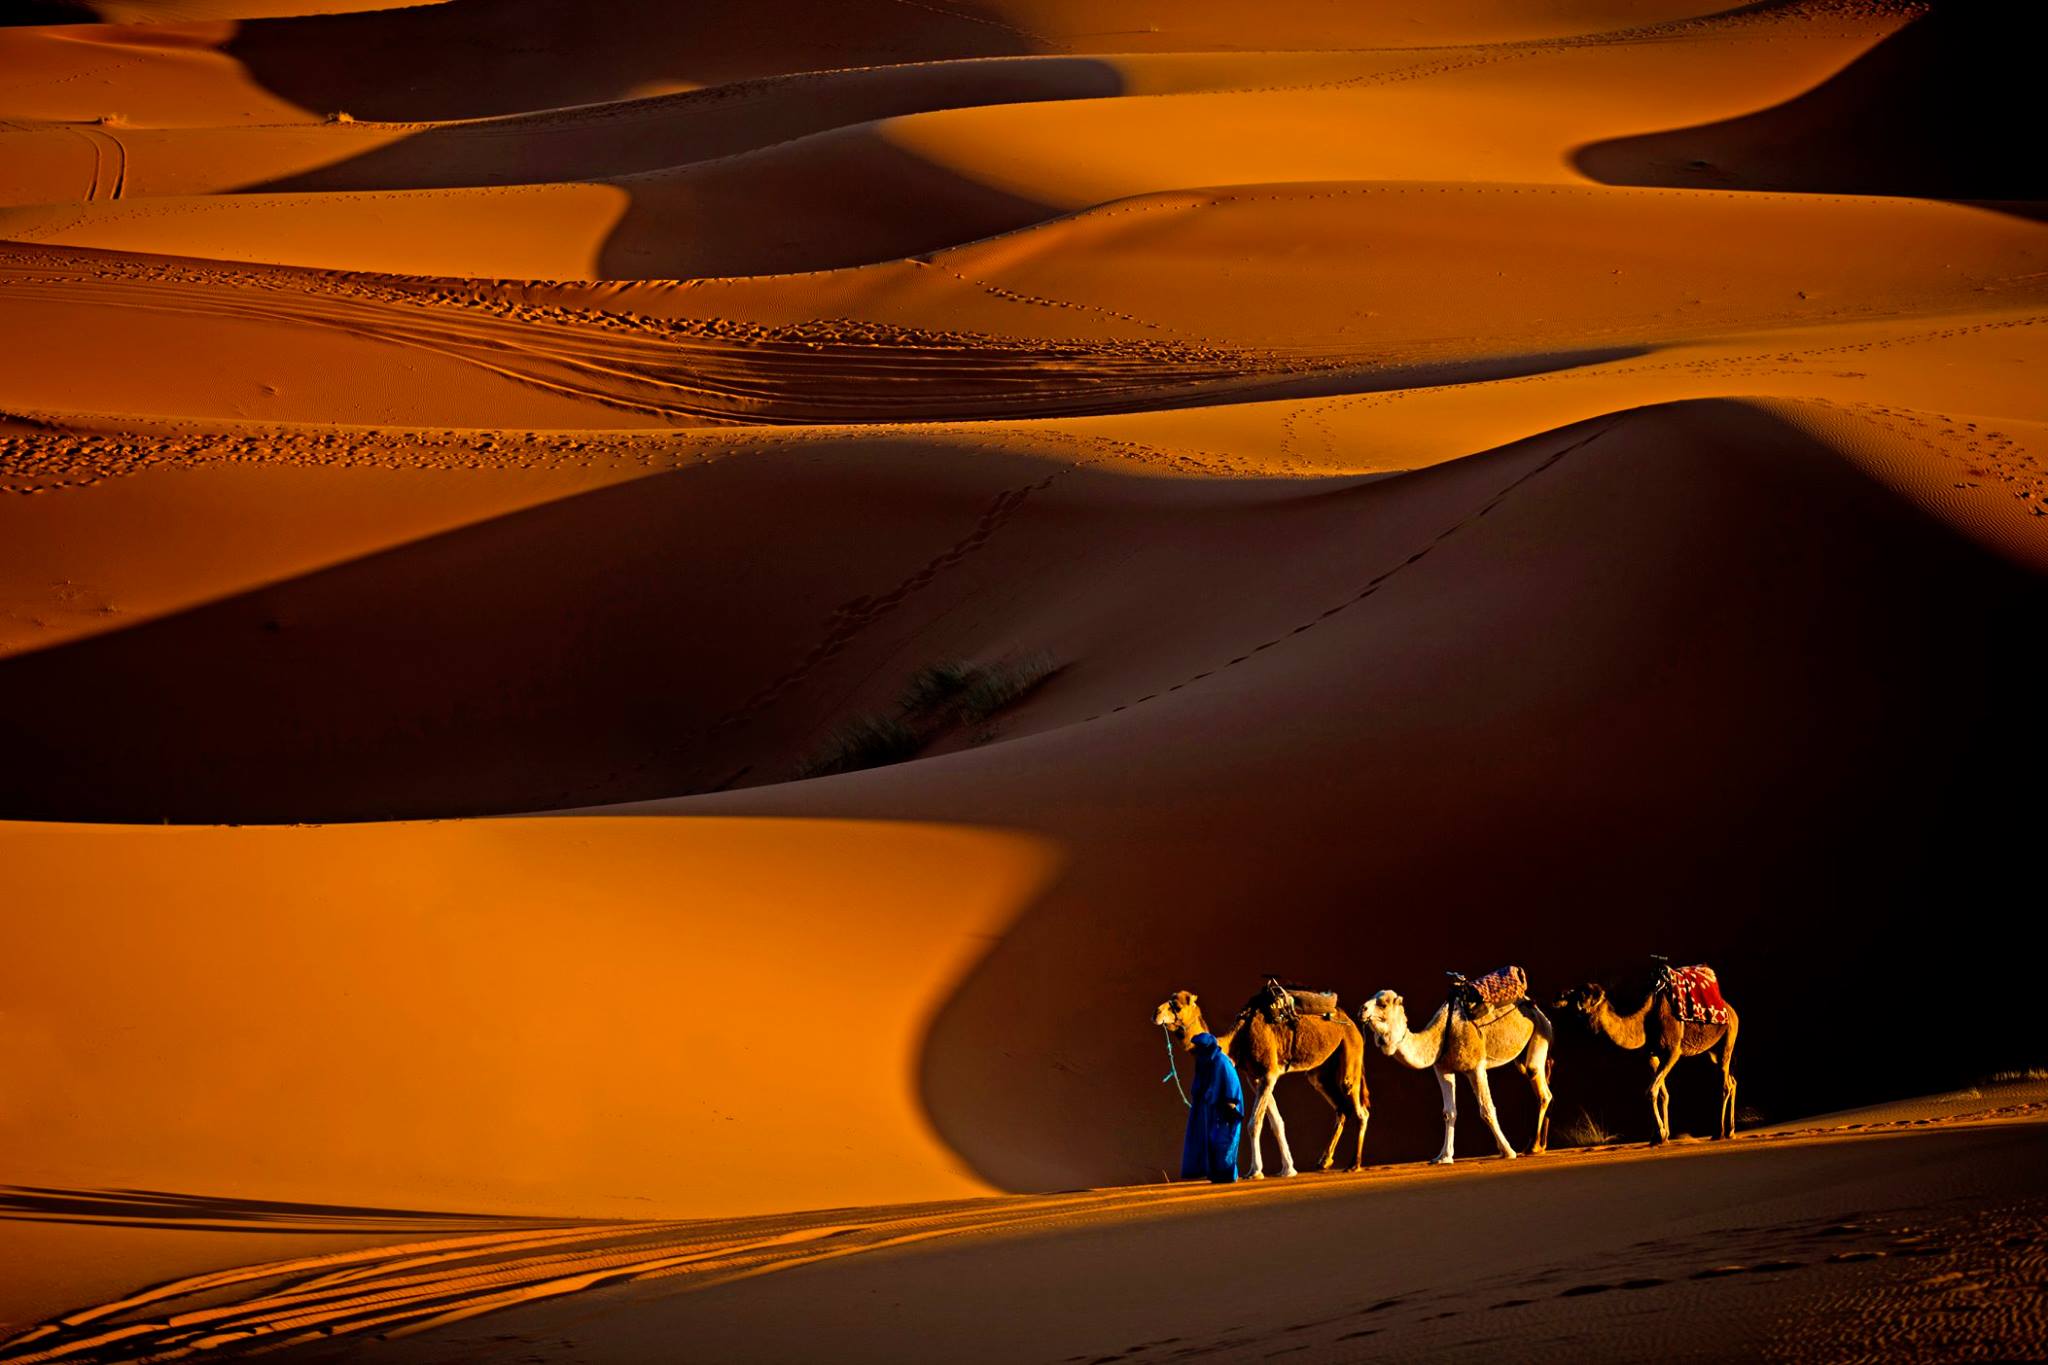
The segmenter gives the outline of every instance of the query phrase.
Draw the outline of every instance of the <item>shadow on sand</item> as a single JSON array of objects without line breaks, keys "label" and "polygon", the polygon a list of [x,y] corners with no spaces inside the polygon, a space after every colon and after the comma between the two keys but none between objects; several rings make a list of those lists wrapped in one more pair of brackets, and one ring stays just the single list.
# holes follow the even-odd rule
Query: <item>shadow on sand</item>
[{"label": "shadow on sand", "polygon": [[2048,164],[2031,151],[2040,123],[2037,58],[2048,29],[2039,7],[1992,0],[1949,0],[1897,31],[1815,89],[1773,108],[1719,122],[1589,144],[1572,157],[1577,170],[1604,183],[1682,188],[1896,196],[1992,202],[1986,206],[2034,219],[2048,215]]}]

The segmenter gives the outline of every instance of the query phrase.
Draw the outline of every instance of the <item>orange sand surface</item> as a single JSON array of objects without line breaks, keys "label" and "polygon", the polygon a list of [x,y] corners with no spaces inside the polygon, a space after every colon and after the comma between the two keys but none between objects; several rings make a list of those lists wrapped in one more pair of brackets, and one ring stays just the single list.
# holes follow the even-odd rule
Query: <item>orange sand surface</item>
[{"label": "orange sand surface", "polygon": [[[1517,1357],[2039,1354],[2040,1098],[2021,1083],[1969,1101],[1910,1099],[2041,1066],[2025,983],[1986,990],[2037,895],[2048,496],[2048,188],[2030,145],[2038,24],[2023,7],[1955,0],[1269,0],[584,0],[37,0],[0,38],[0,1338],[0,1359],[90,1360],[277,1344],[408,1359],[862,1359],[1452,1356],[1511,1343]],[[1556,1127],[1617,1142],[1498,1170],[1407,1171],[1441,1136],[1435,1081],[1370,1055],[1372,1172],[1235,1191],[1167,1189],[1182,1121],[1150,1010],[1175,987],[1198,990],[1220,1023],[1268,972],[1339,990],[1348,1009],[1386,985],[1433,1004],[1444,971],[1525,965],[1543,998],[1587,978],[1639,993],[1653,952],[1715,964],[1741,1014],[1742,1141],[1646,1156],[1642,1064],[1560,1023]],[[1322,1150],[1328,1111],[1296,1080],[1280,1087],[1297,1160]],[[1706,1132],[1716,1096],[1701,1062],[1674,1079],[1677,1126]],[[1502,1122],[1527,1146],[1526,1088],[1501,1083]],[[1308,1274],[1233,1251],[1316,1246]]]}]

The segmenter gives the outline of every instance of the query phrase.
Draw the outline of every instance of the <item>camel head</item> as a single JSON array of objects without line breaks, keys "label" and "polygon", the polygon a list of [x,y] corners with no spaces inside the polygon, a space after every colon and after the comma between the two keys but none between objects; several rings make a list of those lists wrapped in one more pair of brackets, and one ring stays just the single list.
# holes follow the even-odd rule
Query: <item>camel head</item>
[{"label": "camel head", "polygon": [[1568,988],[1557,999],[1554,1007],[1560,1010],[1576,1012],[1590,1019],[1597,1015],[1606,1003],[1606,995],[1603,987],[1596,983],[1586,983]]},{"label": "camel head", "polygon": [[1390,989],[1380,991],[1360,1009],[1359,1016],[1361,1022],[1371,1034],[1384,1054],[1393,1056],[1409,1032],[1409,1027],[1403,997]]},{"label": "camel head", "polygon": [[1184,1042],[1207,1028],[1198,1009],[1196,994],[1180,989],[1159,1005],[1155,1014],[1155,1025],[1166,1028],[1173,1036]]}]

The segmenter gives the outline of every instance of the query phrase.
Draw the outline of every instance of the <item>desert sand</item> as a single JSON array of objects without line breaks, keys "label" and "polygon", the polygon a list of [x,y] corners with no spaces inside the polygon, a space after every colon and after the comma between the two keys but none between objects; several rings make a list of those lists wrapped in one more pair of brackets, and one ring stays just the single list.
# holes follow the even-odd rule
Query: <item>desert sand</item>
[{"label": "desert sand", "polygon": [[[2040,899],[2040,717],[2048,573],[2048,186],[2025,156],[2034,22],[2000,4],[1795,0],[1725,9],[1697,0],[944,0],[676,6],[652,0],[50,0],[0,36],[0,1360],[158,1358],[280,1344],[341,1358],[1052,1360],[1398,1356],[1894,1358],[2040,1354],[2041,1106],[2038,1044],[2023,918]],[[1653,952],[1715,965],[1741,1011],[1741,1139],[1649,1151],[1641,1065],[1558,1022],[1558,1151],[1506,1167],[1468,1113],[1455,1168],[1422,1170],[1441,1130],[1434,1081],[1372,1055],[1369,1170],[1220,1191],[1169,1184],[1182,1120],[1151,1009],[1184,986],[1225,1019],[1266,975],[1434,1002],[1446,971],[1525,965],[1543,999],[1586,979],[1639,999]],[[1296,1080],[1280,1087],[1296,1157],[1321,1151],[1329,1112]],[[1674,1077],[1678,1127],[1708,1132],[1717,1095],[1702,1061]],[[1500,1083],[1503,1123],[1527,1146],[1528,1096]]]}]

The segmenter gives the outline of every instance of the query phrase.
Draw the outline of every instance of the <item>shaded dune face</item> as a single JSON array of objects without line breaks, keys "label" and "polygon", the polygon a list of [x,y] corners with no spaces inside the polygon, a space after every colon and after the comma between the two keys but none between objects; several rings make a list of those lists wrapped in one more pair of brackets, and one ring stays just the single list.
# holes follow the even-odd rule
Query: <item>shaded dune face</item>
[{"label": "shaded dune face", "polygon": [[768,78],[619,104],[511,115],[483,121],[432,126],[345,160],[245,187],[256,193],[451,187],[492,183],[527,183],[639,173],[737,154],[851,125],[934,110],[1047,100],[1112,98],[1124,92],[1122,76],[1110,63],[1082,58],[1045,57],[1026,60],[981,59],[897,68],[857,69]]},{"label": "shaded dune face", "polygon": [[310,111],[345,109],[358,117],[394,121],[480,117],[618,98],[652,86],[687,87],[789,72],[1026,53],[1039,46],[1013,28],[881,0],[802,0],[744,13],[700,4],[654,5],[625,0],[567,7],[549,0],[453,0],[443,4],[352,15],[321,16],[246,24],[226,49],[256,80]]},{"label": "shaded dune face", "polygon": [[2009,211],[2035,216],[2048,187],[2039,159],[2011,154],[2011,131],[2039,124],[2026,64],[2048,29],[2031,8],[1978,0],[1935,5],[1809,92],[1778,106],[1714,123],[1599,142],[1574,152],[1574,165],[1593,179],[1613,184],[2009,201]]},{"label": "shaded dune face", "polygon": [[[1743,1016],[1743,1101],[1765,1113],[1822,1109],[1877,1090],[1900,1071],[1958,1081],[1982,1059],[1957,1057],[1939,1030],[1905,1030],[1815,1065],[1806,1032],[1849,980],[1969,982],[1981,940],[1931,928],[1939,905],[2008,903],[1984,840],[2020,839],[2016,810],[2002,801],[2019,759],[1995,722],[2041,674],[2040,642],[2013,628],[2045,605],[2041,580],[1982,553],[1769,416],[1735,405],[1686,405],[1588,425],[1581,445],[1351,609],[1248,660],[1210,685],[992,752],[710,802],[711,808],[777,812],[834,807],[1023,824],[1059,836],[1073,861],[1058,887],[1017,924],[939,1016],[924,1058],[924,1089],[938,1129],[998,1185],[1146,1179],[1177,1105],[1169,1092],[1139,1093],[1160,1049],[1140,1019],[1107,1025],[1109,1001],[1151,1001],[1175,984],[1198,988],[1223,1021],[1263,970],[1339,987],[1351,1009],[1384,985],[1433,1010],[1445,970],[1525,964],[1542,995],[1608,973],[1624,1005],[1649,952],[1713,961]],[[1559,1115],[1585,1105],[1624,1134],[1642,1129],[1642,1062],[1594,1049],[1560,1012]],[[1376,1159],[1426,1157],[1439,1136],[1433,1081],[1371,1056]],[[1544,452],[1538,447],[1438,471],[1469,513]],[[1710,1117],[1717,1087],[1698,1062],[1680,1070],[1676,1118]],[[1297,1158],[1320,1150],[1328,1119],[1304,1091],[1290,1107]],[[1522,1085],[1497,1083],[1518,1145],[1533,1117]],[[2011,1024],[2023,1006],[1973,1002]]]}]

